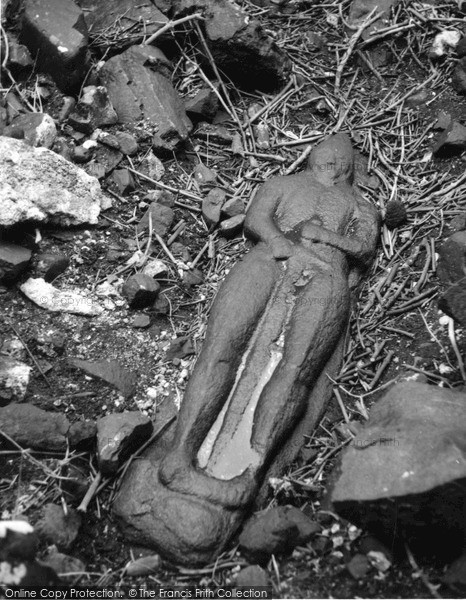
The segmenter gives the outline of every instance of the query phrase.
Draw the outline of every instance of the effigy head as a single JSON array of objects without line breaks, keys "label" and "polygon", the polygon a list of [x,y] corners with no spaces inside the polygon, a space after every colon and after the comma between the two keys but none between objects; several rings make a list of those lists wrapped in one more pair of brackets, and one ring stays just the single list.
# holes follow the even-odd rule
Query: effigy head
[{"label": "effigy head", "polygon": [[352,183],[354,171],[354,153],[350,138],[347,134],[340,133],[330,136],[314,148],[311,152],[309,160],[309,168],[317,180],[326,185],[332,185],[343,182]]}]

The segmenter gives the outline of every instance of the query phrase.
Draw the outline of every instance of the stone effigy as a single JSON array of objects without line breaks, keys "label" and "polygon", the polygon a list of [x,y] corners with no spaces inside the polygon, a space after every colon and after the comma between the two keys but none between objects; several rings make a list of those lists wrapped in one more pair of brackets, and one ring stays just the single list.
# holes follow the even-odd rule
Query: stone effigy
[{"label": "stone effigy", "polygon": [[263,496],[268,477],[281,471],[296,455],[303,442],[303,435],[313,431],[331,394],[330,377],[335,376],[340,365],[349,315],[351,294],[365,269],[371,264],[378,238],[379,218],[376,209],[363,199],[354,184],[354,154],[348,135],[332,135],[311,152],[308,168],[300,174],[275,178],[264,184],[251,204],[245,222],[246,235],[256,243],[228,274],[213,303],[203,347],[187,386],[175,429],[133,464],[122,484],[114,506],[128,536],[158,549],[164,555],[178,563],[201,564],[215,558],[236,531],[248,512]]}]

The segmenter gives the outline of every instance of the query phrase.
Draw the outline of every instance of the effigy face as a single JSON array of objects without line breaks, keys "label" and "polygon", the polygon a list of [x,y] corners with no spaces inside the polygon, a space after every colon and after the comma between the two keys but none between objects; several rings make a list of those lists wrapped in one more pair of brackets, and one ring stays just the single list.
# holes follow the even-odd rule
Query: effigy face
[{"label": "effigy face", "polygon": [[312,151],[307,171],[297,175],[278,177],[263,185],[251,205],[245,221],[246,234],[257,244],[234,266],[221,286],[211,310],[204,344],[186,389],[175,429],[129,468],[113,507],[129,537],[153,547],[175,563],[204,564],[217,556],[241,524],[249,510],[264,497],[269,476],[277,474],[294,459],[304,440],[317,424],[331,394],[331,379],[339,370],[348,322],[351,292],[371,262],[378,239],[379,221],[376,209],[365,201],[353,185],[354,159],[350,139],[341,133],[326,140]]}]

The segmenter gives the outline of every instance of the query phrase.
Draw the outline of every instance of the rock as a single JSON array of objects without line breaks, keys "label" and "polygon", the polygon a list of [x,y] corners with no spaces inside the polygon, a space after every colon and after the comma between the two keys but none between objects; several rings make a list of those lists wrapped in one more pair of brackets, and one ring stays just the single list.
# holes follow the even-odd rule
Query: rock
[{"label": "rock", "polygon": [[166,277],[168,274],[168,268],[166,264],[162,261],[158,259],[150,259],[146,264],[143,269],[143,274],[147,275],[153,278],[162,277]]},{"label": "rock", "polygon": [[87,49],[88,37],[87,27],[82,12],[72,0],[25,0],[20,41],[25,44],[37,62],[38,70],[49,73],[60,88],[64,91],[77,91],[88,69]]},{"label": "rock", "polygon": [[375,9],[376,13],[382,13],[380,18],[364,29],[361,36],[363,40],[367,40],[373,32],[387,25],[390,14],[392,8],[398,4],[399,0],[353,0],[351,4],[348,19],[348,24],[351,29],[357,29],[368,17],[371,12]]},{"label": "rock", "polygon": [[57,130],[54,121],[48,114],[42,113],[27,113],[16,116],[13,120],[3,131],[3,135],[17,139],[23,140],[32,147],[40,147],[51,148],[55,140],[57,134]]},{"label": "rock", "polygon": [[137,274],[129,277],[123,286],[121,294],[127,298],[130,308],[144,308],[151,305],[156,299],[160,290],[160,286],[153,278],[143,274]]},{"label": "rock", "polygon": [[166,360],[171,361],[175,359],[182,359],[188,356],[195,354],[195,349],[191,338],[187,336],[182,336],[171,341],[170,345],[166,353]]},{"label": "rock", "polygon": [[60,275],[66,271],[70,263],[69,259],[65,254],[59,253],[50,253],[41,253],[38,257],[38,262],[36,268],[36,273],[46,281],[50,283]]},{"label": "rock", "polygon": [[7,227],[30,221],[44,222],[62,226],[72,226],[86,223],[95,224],[102,206],[106,205],[107,201],[101,190],[98,181],[59,155],[45,148],[32,148],[23,141],[0,136],[0,155],[5,158],[0,162],[0,204],[3,208],[0,212],[0,226]]},{"label": "rock", "polygon": [[125,575],[130,577],[145,576],[151,575],[157,572],[160,568],[162,564],[160,556],[156,554],[152,554],[154,555],[144,556],[132,561],[125,566],[124,573]]},{"label": "rock", "polygon": [[35,526],[38,535],[45,541],[55,544],[59,550],[65,552],[71,548],[78,534],[82,520],[80,514],[73,508],[67,506],[67,513],[64,512],[62,507],[48,502],[42,509],[42,513],[41,517]]},{"label": "rock", "polygon": [[235,585],[239,587],[255,588],[256,587],[267,587],[271,586],[270,580],[266,571],[257,565],[251,565],[241,570],[236,577],[235,581]]},{"label": "rock", "polygon": [[[135,5],[132,1],[126,0],[78,0],[79,6],[84,10],[86,22],[93,38],[99,39],[103,34],[107,36],[112,35],[113,48],[120,50],[128,46],[141,43],[144,38],[150,36],[167,23],[168,19],[161,11],[158,6],[149,0],[144,0]],[[169,39],[170,31],[158,39],[157,43]],[[131,36],[125,36],[122,32],[131,27]]]},{"label": "rock", "polygon": [[430,50],[429,51],[429,58],[433,59],[437,59],[445,55],[449,48],[455,48],[460,40],[461,36],[460,32],[456,30],[442,30],[440,33],[436,34]]},{"label": "rock", "polygon": [[96,316],[103,313],[103,308],[83,292],[75,290],[60,290],[55,287],[41,278],[30,278],[20,286],[20,290],[32,301],[40,307],[52,312],[59,312],[89,316]]},{"label": "rock", "polygon": [[97,420],[97,443],[99,467],[103,474],[112,474],[116,472],[121,464],[129,455],[146,441],[151,436],[153,429],[152,421],[148,417],[137,411],[116,414],[112,414]]},{"label": "rock", "polygon": [[453,72],[452,79],[452,84],[455,91],[461,94],[466,94],[466,57],[462,57],[457,63]]},{"label": "rock", "polygon": [[466,56],[466,35],[463,35],[463,36],[459,41],[456,47],[456,51],[458,58],[462,58]]},{"label": "rock", "polygon": [[48,451],[66,451],[67,443],[66,438],[70,425],[65,416],[59,413],[47,412],[29,404],[21,404],[13,403],[0,409],[0,439],[2,439],[1,431],[6,434],[22,447]]},{"label": "rock", "polygon": [[440,110],[437,116],[437,119],[433,127],[433,129],[438,130],[445,130],[449,128],[452,124],[452,118],[451,114],[446,112],[447,111]]},{"label": "rock", "polygon": [[68,121],[71,126],[78,131],[88,134],[92,133],[98,127],[114,125],[118,120],[117,114],[108,96],[107,89],[103,86],[86,86],[83,90],[82,95],[74,110],[69,116]]},{"label": "rock", "polygon": [[165,172],[165,168],[159,158],[155,156],[151,151],[142,160],[139,166],[139,171],[158,182],[163,176]]},{"label": "rock", "polygon": [[117,169],[112,173],[112,178],[113,182],[116,186],[119,194],[124,195],[131,193],[135,188],[135,183],[132,174],[126,169]]},{"label": "rock", "polygon": [[358,553],[353,556],[347,564],[346,567],[349,572],[354,579],[363,579],[367,574],[370,569],[370,563],[367,557],[363,554]]},{"label": "rock", "polygon": [[85,421],[77,421],[71,424],[68,434],[69,443],[71,447],[75,447],[78,449],[89,450],[93,445],[97,432],[96,422],[87,420]]},{"label": "rock", "polygon": [[456,283],[447,288],[447,289],[440,297],[438,301],[438,308],[447,315],[453,319],[459,324],[464,327],[466,327],[466,286],[462,283]]},{"label": "rock", "polygon": [[406,208],[402,202],[397,200],[392,200],[387,203],[385,212],[384,221],[387,227],[392,230],[406,223],[408,216]]},{"label": "rock", "polygon": [[55,571],[59,573],[61,577],[65,577],[69,572],[74,579],[76,573],[85,572],[86,568],[85,563],[76,558],[60,552],[57,550],[56,546],[50,546],[47,551],[41,562]]},{"label": "rock", "polygon": [[151,62],[157,62],[161,57],[161,51],[153,47],[147,46],[133,46],[124,52],[109,59],[100,71],[101,78],[108,90],[109,96],[118,115],[119,122],[134,125],[143,120],[145,130],[152,130],[154,134],[153,145],[155,150],[171,151],[182,141],[186,140],[192,126],[185,112],[182,101],[177,94],[168,78],[153,67]]},{"label": "rock", "polygon": [[185,99],[185,108],[187,113],[190,118],[196,121],[211,121],[214,117],[218,110],[219,100],[217,95],[212,88],[208,87],[199,89],[193,97]]},{"label": "rock", "polygon": [[209,226],[217,225],[220,222],[221,210],[226,200],[227,195],[225,191],[220,188],[212,188],[202,202],[202,214],[204,219]]},{"label": "rock", "polygon": [[450,127],[441,134],[434,145],[433,150],[434,155],[441,157],[447,157],[456,155],[462,153],[466,148],[466,127],[455,121],[453,121]]},{"label": "rock", "polygon": [[76,100],[70,96],[65,96],[62,101],[62,105],[60,111],[58,115],[58,120],[60,124],[66,121],[72,112],[76,104]]},{"label": "rock", "polygon": [[220,227],[220,232],[225,238],[229,238],[233,237],[237,234],[242,230],[244,221],[246,216],[243,214],[225,220],[221,222]]},{"label": "rock", "polygon": [[133,156],[138,152],[139,147],[137,142],[133,135],[129,133],[125,132],[116,132],[115,136],[119,144],[119,148],[124,155]]},{"label": "rock", "polygon": [[314,53],[320,52],[322,50],[326,47],[325,39],[320,35],[312,31],[306,32],[305,41],[305,45],[307,50]]},{"label": "rock", "polygon": [[4,406],[11,402],[19,402],[23,401],[26,393],[32,368],[22,362],[10,357],[0,356],[0,406]]},{"label": "rock", "polygon": [[76,163],[81,164],[89,162],[93,155],[94,151],[94,147],[85,146],[84,144],[80,146],[76,146],[73,150],[72,155],[72,160]]},{"label": "rock", "polygon": [[144,329],[150,326],[151,322],[151,320],[149,316],[144,314],[140,314],[135,316],[131,324],[133,328],[137,328]]},{"label": "rock", "polygon": [[92,161],[86,165],[85,170],[89,175],[97,177],[100,175],[100,178],[109,174],[114,170],[123,159],[123,153],[107,146],[99,143],[94,150]]},{"label": "rock", "polygon": [[464,553],[449,566],[442,579],[442,580],[446,585],[457,593],[462,594],[466,593],[466,553]]},{"label": "rock", "polygon": [[391,563],[393,562],[393,553],[378,539],[371,535],[365,535],[361,540],[359,544],[359,552],[366,555],[373,554],[380,554],[384,555],[387,561]]},{"label": "rock", "polygon": [[466,417],[465,394],[431,385],[412,382],[404,382],[395,385],[372,407],[369,421],[344,452],[330,496],[335,510],[346,519],[371,532],[383,542],[392,545],[403,538],[413,552],[432,555],[451,554],[463,547],[466,539],[466,498],[464,483],[466,476],[466,446],[464,432]]},{"label": "rock", "polygon": [[34,62],[26,46],[20,44],[15,36],[9,33],[8,38],[8,43],[9,49],[7,67],[14,73],[18,73],[26,69],[32,69]]},{"label": "rock", "polygon": [[137,232],[139,233],[144,232],[149,230],[149,223],[152,222],[152,231],[163,238],[166,236],[173,222],[175,216],[172,209],[158,202],[153,202],[149,207],[137,225]]},{"label": "rock", "polygon": [[437,274],[442,283],[447,284],[451,284],[456,283],[464,279],[466,267],[466,231],[458,231],[449,237],[439,248],[439,259],[437,265]]},{"label": "rock", "polygon": [[230,218],[245,214],[245,207],[243,201],[238,197],[233,197],[228,200],[222,207],[221,213],[225,218]]},{"label": "rock", "polygon": [[184,272],[182,279],[185,286],[189,288],[194,286],[201,285],[204,281],[203,272],[196,268]]},{"label": "rock", "polygon": [[22,273],[28,268],[32,254],[29,249],[13,244],[0,241],[0,282],[12,282],[19,278]]},{"label": "rock", "polygon": [[205,122],[200,122],[196,128],[193,136],[205,141],[221,145],[230,146],[233,141],[233,136],[227,128],[221,125],[207,123]]},{"label": "rock", "polygon": [[202,163],[199,163],[194,169],[192,174],[196,182],[201,186],[213,184],[217,181],[217,174],[211,169],[206,166]]},{"label": "rock", "polygon": [[307,543],[315,534],[321,530],[321,526],[307,517],[303,512],[293,506],[279,506],[268,510],[253,517],[247,521],[240,535],[239,540],[240,549],[248,558],[263,564],[268,561],[271,555],[277,555],[291,552],[295,547]]},{"label": "rock", "polygon": [[75,358],[70,358],[69,363],[78,368],[84,371],[88,374],[104,381],[115,387],[127,398],[134,394],[137,378],[135,374],[126,369],[116,360],[105,360],[91,361]]}]

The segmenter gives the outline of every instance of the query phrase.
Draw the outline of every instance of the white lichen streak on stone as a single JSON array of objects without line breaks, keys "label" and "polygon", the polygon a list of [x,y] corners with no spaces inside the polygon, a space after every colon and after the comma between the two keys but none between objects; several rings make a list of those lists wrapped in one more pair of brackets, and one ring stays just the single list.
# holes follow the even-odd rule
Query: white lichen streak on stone
[{"label": "white lichen streak on stone", "polygon": [[26,574],[27,570],[24,564],[20,564],[16,566],[12,567],[11,563],[5,562],[0,562],[0,583],[8,585],[19,585]]}]

